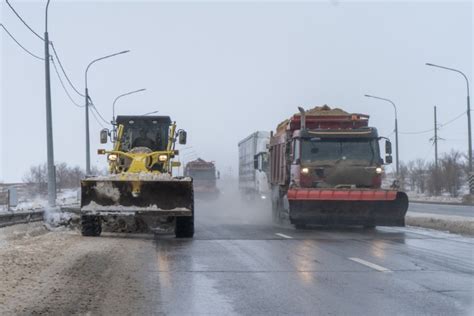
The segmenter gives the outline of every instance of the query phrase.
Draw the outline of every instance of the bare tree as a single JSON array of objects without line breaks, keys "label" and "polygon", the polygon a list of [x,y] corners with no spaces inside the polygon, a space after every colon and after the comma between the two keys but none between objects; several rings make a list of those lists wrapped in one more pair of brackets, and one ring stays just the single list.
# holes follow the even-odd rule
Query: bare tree
[{"label": "bare tree", "polygon": [[451,196],[456,197],[459,195],[459,191],[462,184],[463,168],[463,155],[458,151],[453,150],[449,153],[444,154],[440,161],[442,184],[443,188],[448,192],[449,192]]},{"label": "bare tree", "polygon": [[35,166],[31,166],[29,171],[24,175],[23,180],[24,183],[28,184],[31,189],[32,193],[37,194],[42,193],[46,193],[47,189],[47,168],[46,163]]}]

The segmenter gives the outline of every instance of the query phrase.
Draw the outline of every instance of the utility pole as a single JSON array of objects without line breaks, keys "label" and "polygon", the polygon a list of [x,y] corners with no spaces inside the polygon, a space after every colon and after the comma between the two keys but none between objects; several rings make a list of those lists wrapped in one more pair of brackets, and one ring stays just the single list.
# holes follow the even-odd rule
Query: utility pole
[{"label": "utility pole", "polygon": [[54,160],[53,140],[52,121],[51,91],[50,72],[49,36],[48,33],[48,9],[50,0],[48,0],[46,5],[45,18],[45,31],[44,35],[45,55],[44,59],[45,61],[45,84],[46,106],[46,119],[47,127],[46,125],[47,147],[47,158],[48,180],[48,204],[51,208],[56,206],[56,180]]},{"label": "utility pole", "polygon": [[435,135],[434,139],[435,149],[435,165],[437,171],[438,169],[438,120],[436,114],[436,104],[434,108],[435,128]]},{"label": "utility pole", "polygon": [[399,175],[399,147],[398,118],[397,108],[394,102],[389,99],[371,95],[366,94],[363,96],[370,98],[372,98],[388,102],[389,103],[393,106],[395,115],[395,126],[394,133],[395,131],[396,160],[396,172],[397,178]]},{"label": "utility pole", "polygon": [[[467,106],[468,140],[468,161],[469,171],[472,175],[473,173],[473,161],[472,152],[473,154],[472,142],[471,119],[470,96],[469,81],[467,76],[461,71],[457,69],[452,68],[434,64],[430,63],[426,63],[427,66],[429,66],[447,70],[450,71],[456,72],[463,76],[465,80],[467,89]],[[470,186],[470,193],[474,195],[474,186]]]},{"label": "utility pole", "polygon": [[86,140],[86,176],[90,175],[91,171],[90,164],[90,137],[89,132],[90,134],[89,127],[89,97],[87,85],[86,84],[85,91],[85,120]]},{"label": "utility pole", "polygon": [[88,64],[85,71],[85,112],[86,146],[86,175],[90,175],[91,172],[90,167],[90,148],[89,125],[89,113],[90,99],[88,89],[88,72],[90,67],[95,63],[102,60],[130,52],[129,50],[125,50],[117,53],[112,54],[102,57],[95,59]]}]

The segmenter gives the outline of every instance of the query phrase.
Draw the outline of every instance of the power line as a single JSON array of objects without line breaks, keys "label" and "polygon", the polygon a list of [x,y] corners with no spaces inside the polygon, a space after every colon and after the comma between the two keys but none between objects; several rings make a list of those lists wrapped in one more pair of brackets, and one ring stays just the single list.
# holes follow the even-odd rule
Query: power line
[{"label": "power line", "polygon": [[94,104],[90,104],[93,106],[91,108],[96,112],[104,123],[110,125],[110,123],[106,120],[104,118],[98,110]]},{"label": "power line", "polygon": [[398,132],[401,134],[412,134],[410,135],[417,134],[424,134],[429,132],[434,131],[434,128],[432,128],[430,129],[421,131],[413,132]]},{"label": "power line", "polygon": [[99,120],[94,112],[95,111],[91,111],[92,115],[98,124],[103,128],[105,128],[105,127],[100,120]]},{"label": "power line", "polygon": [[82,107],[84,107],[85,106],[77,103],[76,103],[65,86],[65,85],[61,77],[57,68],[56,63],[55,63],[53,58],[51,58],[52,63],[54,67],[56,73],[63,89],[70,100],[74,105],[81,108]]},{"label": "power line", "polygon": [[463,112],[457,116],[449,121],[445,123],[441,123],[440,126],[440,128],[452,123],[465,115],[465,112]]},{"label": "power line", "polygon": [[43,58],[38,56],[33,53],[27,49],[12,35],[4,25],[0,23],[0,25],[10,37],[11,39],[12,37],[13,41],[27,53],[32,56],[38,59],[43,60],[45,59]]},{"label": "power line", "polygon": [[67,74],[64,68],[58,55],[54,45],[53,42],[50,42],[51,46],[61,69],[65,77],[69,84],[77,94],[83,97],[85,97],[85,95],[79,92],[76,88],[72,83]]},{"label": "power line", "polygon": [[[443,127],[450,124],[459,119],[466,114],[463,111],[462,113],[450,120],[445,123],[439,123],[439,128]],[[400,132],[398,133],[404,134],[408,134],[412,135],[417,134],[423,134],[428,133],[434,131],[434,128],[431,128],[431,129],[419,131],[413,132]]]},{"label": "power line", "polygon": [[96,107],[94,103],[90,97],[89,95],[90,106],[91,104],[91,109],[96,111],[97,114],[102,120],[106,124],[110,125],[110,123],[106,120],[104,118],[101,114]]},{"label": "power line", "polygon": [[27,28],[35,35],[40,39],[43,41],[44,41],[44,38],[42,37],[31,28],[23,19],[17,12],[9,2],[10,1],[6,0],[6,2],[7,4],[14,13]]}]

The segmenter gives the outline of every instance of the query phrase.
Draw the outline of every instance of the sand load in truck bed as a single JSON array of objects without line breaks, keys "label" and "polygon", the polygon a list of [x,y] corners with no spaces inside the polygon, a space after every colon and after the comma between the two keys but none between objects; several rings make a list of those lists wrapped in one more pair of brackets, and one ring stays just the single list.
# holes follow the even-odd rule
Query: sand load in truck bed
[{"label": "sand load in truck bed", "polygon": [[85,214],[107,215],[110,214],[131,215],[140,214],[150,214],[168,216],[191,216],[192,212],[193,196],[192,179],[187,177],[181,178],[174,178],[166,174],[139,173],[135,174],[118,174],[106,176],[93,177],[86,179],[81,182],[81,211]]}]

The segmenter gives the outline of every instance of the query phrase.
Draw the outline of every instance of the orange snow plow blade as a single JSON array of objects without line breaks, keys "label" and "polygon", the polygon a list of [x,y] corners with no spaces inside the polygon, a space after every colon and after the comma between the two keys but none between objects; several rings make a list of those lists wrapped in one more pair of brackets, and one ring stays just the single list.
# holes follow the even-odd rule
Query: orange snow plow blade
[{"label": "orange snow plow blade", "polygon": [[289,201],[290,221],[294,224],[325,225],[353,225],[376,226],[405,226],[405,215],[408,209],[408,196],[403,192],[393,190],[371,189],[309,189],[299,188],[297,189],[290,189],[287,196]]}]

